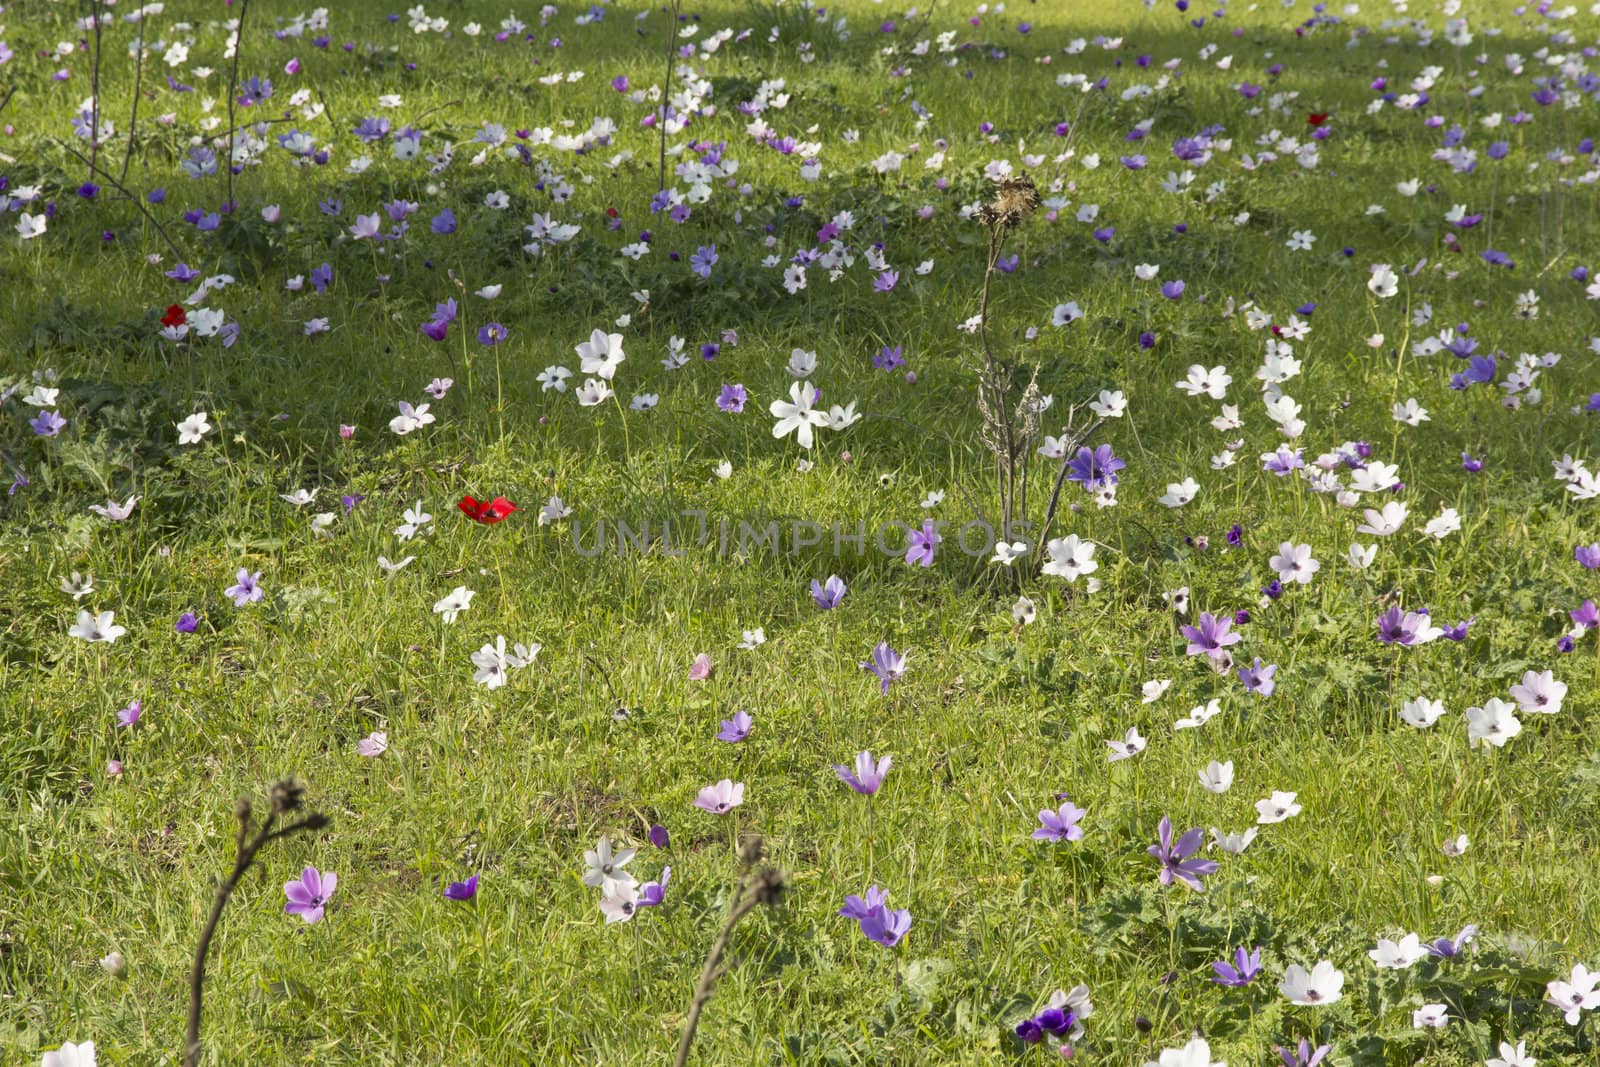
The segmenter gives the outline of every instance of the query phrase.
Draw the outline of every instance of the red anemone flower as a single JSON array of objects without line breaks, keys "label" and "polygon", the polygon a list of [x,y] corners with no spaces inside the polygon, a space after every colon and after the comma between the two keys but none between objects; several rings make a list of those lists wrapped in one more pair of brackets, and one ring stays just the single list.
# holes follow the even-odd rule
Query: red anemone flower
[{"label": "red anemone flower", "polygon": [[1311,126],[1316,127],[1321,126],[1328,118],[1328,113],[1311,113],[1308,117],[1308,122]]},{"label": "red anemone flower", "polygon": [[518,508],[503,496],[498,496],[490,501],[479,501],[467,494],[457,503],[460,510],[474,521],[483,524],[493,524],[502,521]]},{"label": "red anemone flower", "polygon": [[187,320],[186,312],[181,305],[175,304],[169,306],[160,321],[166,327],[173,328],[185,324]]}]

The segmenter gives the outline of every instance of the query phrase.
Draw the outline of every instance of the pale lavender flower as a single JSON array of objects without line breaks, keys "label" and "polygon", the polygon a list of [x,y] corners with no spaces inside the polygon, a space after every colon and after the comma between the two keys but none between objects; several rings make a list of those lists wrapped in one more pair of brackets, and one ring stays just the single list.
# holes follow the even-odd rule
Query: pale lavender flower
[{"label": "pale lavender flower", "polygon": [[284,889],[287,900],[284,908],[285,914],[298,914],[306,924],[314,924],[323,918],[326,904],[333,894],[338,884],[338,877],[334,872],[321,873],[314,867],[306,866],[299,880],[286,883]]},{"label": "pale lavender flower", "polygon": [[710,279],[713,267],[719,259],[715,244],[699,247],[690,257],[690,264],[692,271],[703,279]]},{"label": "pale lavender flower", "polygon": [[1292,1051],[1283,1047],[1273,1046],[1279,1055],[1284,1067],[1317,1067],[1331,1050],[1332,1046],[1327,1044],[1321,1045],[1313,1049],[1308,1040],[1302,1038],[1298,1043],[1297,1049]]},{"label": "pale lavender flower", "polygon": [[943,542],[933,520],[925,520],[921,529],[910,531],[905,559],[906,563],[914,566],[919,565],[925,568],[931,567],[935,554],[936,546]]},{"label": "pale lavender flower", "polygon": [[884,694],[888,693],[891,683],[901,677],[905,673],[907,656],[896,652],[885,642],[881,642],[874,648],[871,661],[862,662],[860,666],[874,674],[881,680],[880,691]]},{"label": "pale lavender flower", "polygon": [[819,608],[823,610],[830,610],[836,608],[848,590],[844,581],[838,575],[831,575],[826,581],[820,583],[816,580],[811,581],[811,593]]},{"label": "pale lavender flower", "polygon": [[1036,840],[1061,841],[1079,841],[1084,835],[1084,829],[1077,824],[1087,812],[1075,806],[1069,801],[1064,801],[1056,811],[1041,810],[1038,815],[1041,826],[1033,831],[1032,838]]},{"label": "pale lavender flower", "polygon": [[737,743],[743,741],[748,735],[753,724],[753,717],[746,711],[739,709],[731,720],[721,720],[721,729],[717,736],[719,740],[731,743]]},{"label": "pale lavender flower", "polygon": [[225,595],[233,597],[236,607],[243,607],[250,603],[257,602],[264,598],[264,591],[259,587],[260,571],[252,574],[242,566],[238,571],[236,584],[225,589]]},{"label": "pale lavender flower", "polygon": [[1201,613],[1195,626],[1182,625],[1180,632],[1189,642],[1186,651],[1189,655],[1204,654],[1215,661],[1227,655],[1226,648],[1241,641],[1243,635],[1230,632],[1234,621],[1226,616],[1220,618],[1208,613]]},{"label": "pale lavender flower", "polygon": [[728,779],[723,779],[717,783],[703,787],[699,792],[693,805],[712,814],[725,814],[743,803],[744,783],[735,783]]},{"label": "pale lavender flower", "polygon": [[53,437],[59,434],[67,425],[67,420],[57,412],[52,410],[42,411],[35,417],[29,421],[29,426],[37,436],[46,437]]},{"label": "pale lavender flower", "polygon": [[833,769],[842,781],[857,793],[864,795],[874,795],[880,788],[884,778],[890,769],[892,757],[886,755],[880,758],[875,765],[870,751],[863,750],[856,757],[854,771],[844,765],[835,765]]},{"label": "pale lavender flower", "polygon": [[1275,689],[1274,676],[1277,670],[1277,665],[1271,664],[1263,666],[1261,659],[1256,657],[1251,667],[1241,668],[1237,673],[1246,690],[1261,696],[1271,696]]}]

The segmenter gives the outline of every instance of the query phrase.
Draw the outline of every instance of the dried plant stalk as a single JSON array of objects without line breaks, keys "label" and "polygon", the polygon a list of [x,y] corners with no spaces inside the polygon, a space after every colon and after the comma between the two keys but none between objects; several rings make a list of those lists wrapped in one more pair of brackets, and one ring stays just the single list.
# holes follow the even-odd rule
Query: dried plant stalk
[{"label": "dried plant stalk", "polygon": [[206,958],[223,912],[232,893],[252,865],[260,849],[271,841],[304,831],[314,831],[327,825],[330,819],[324,814],[313,812],[296,822],[277,826],[280,817],[300,809],[305,791],[290,778],[274,784],[270,792],[268,813],[258,826],[254,823],[250,801],[242,797],[236,805],[235,813],[239,823],[234,864],[231,873],[219,886],[211,911],[197,946],[190,981],[190,994],[187,1033],[183,1061],[186,1067],[198,1067],[202,1053],[200,1030]]},{"label": "dried plant stalk", "polygon": [[736,886],[727,919],[710,948],[694,991],[685,1027],[674,1062],[675,1067],[686,1067],[700,1019],[716,982],[727,969],[721,966],[722,957],[739,922],[759,906],[776,906],[785,887],[784,875],[772,867],[755,869],[763,855],[763,842],[758,836],[745,841],[740,854],[744,869]]}]

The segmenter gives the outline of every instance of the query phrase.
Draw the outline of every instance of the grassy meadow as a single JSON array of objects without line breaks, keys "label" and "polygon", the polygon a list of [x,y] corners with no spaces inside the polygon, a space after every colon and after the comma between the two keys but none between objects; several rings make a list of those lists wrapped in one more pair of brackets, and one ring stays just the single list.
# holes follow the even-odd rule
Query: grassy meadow
[{"label": "grassy meadow", "polygon": [[[180,1063],[193,950],[236,847],[235,802],[292,775],[329,825],[267,844],[224,911],[206,970],[204,1064],[672,1064],[696,983],[758,835],[785,891],[735,927],[690,1063],[870,1065],[1090,1062],[1301,1066],[1325,1044],[1324,1065],[1595,1064],[1599,1001],[1573,965],[1599,964],[1600,600],[1600,167],[1600,14],[1586,3],[1294,2],[704,2],[335,4],[177,0],[84,23],[90,5],[20,0],[0,15],[0,202],[0,670],[0,1064],[89,1063],[51,1050],[92,1039],[99,1064]],[[984,545],[1003,508],[978,389],[986,351],[1018,372],[998,421],[1018,432],[1033,534],[1057,488],[1054,525],[1007,564]],[[1164,816],[1217,869],[1190,875],[1150,854]],[[305,867],[338,876],[315,915],[284,912]],[[1039,201],[995,224],[979,209],[1025,173]],[[600,839],[638,852],[614,881],[584,878]],[[1291,972],[1326,960],[1344,981],[1308,1003]],[[841,780],[863,750],[893,762],[873,793]],[[1067,801],[1085,811],[1075,840],[1031,836]],[[1412,932],[1437,950],[1385,967],[1372,954]],[[1230,987],[1213,964],[1259,948],[1260,975]],[[1044,1020],[1053,992],[1084,985],[1093,1009]],[[1243,640],[1191,655],[1203,615]],[[731,811],[695,807],[705,786],[743,784]],[[872,886],[889,895],[868,919],[839,913]],[[868,669],[880,644],[906,659],[887,681]],[[834,575],[848,590],[825,610],[811,588]],[[671,868],[659,906],[630,896]],[[461,498],[514,503],[474,522]]]}]

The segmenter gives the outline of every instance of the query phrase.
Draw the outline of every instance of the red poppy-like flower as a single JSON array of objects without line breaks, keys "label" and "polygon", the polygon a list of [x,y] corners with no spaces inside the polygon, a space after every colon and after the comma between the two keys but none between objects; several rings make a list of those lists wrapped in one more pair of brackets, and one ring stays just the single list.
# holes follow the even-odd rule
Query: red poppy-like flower
[{"label": "red poppy-like flower", "polygon": [[479,501],[469,495],[464,497],[457,503],[460,510],[474,521],[484,524],[493,524],[502,521],[518,508],[503,496],[498,496],[490,501]]},{"label": "red poppy-like flower", "polygon": [[181,305],[174,304],[169,306],[160,321],[166,327],[173,328],[185,324],[187,320],[186,312]]},{"label": "red poppy-like flower", "polygon": [[1311,113],[1308,117],[1308,124],[1315,127],[1321,126],[1328,118],[1328,113]]}]

